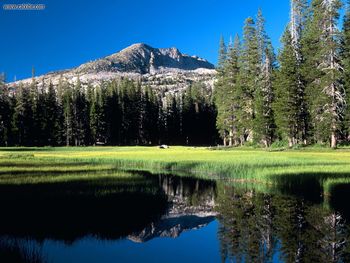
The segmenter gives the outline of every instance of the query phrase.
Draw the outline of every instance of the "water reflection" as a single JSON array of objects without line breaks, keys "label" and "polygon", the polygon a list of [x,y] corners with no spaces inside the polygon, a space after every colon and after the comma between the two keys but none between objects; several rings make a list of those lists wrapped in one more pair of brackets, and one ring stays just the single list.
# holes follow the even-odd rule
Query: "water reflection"
[{"label": "water reflection", "polygon": [[[203,227],[214,221],[217,213],[214,209],[216,193],[216,183],[212,181],[178,177],[169,175],[158,175],[158,182],[156,182],[161,188],[167,197],[168,203],[168,207],[166,211],[159,220],[151,223],[147,227],[140,231],[132,233],[128,238],[135,242],[145,242],[157,237],[170,237],[174,238],[179,236],[182,232]],[[155,175],[149,175],[153,177]]]},{"label": "water reflection", "polygon": [[[196,261],[201,257],[202,262],[350,262],[349,236],[348,225],[350,212],[345,201],[349,198],[350,186],[340,185],[333,188],[331,196],[322,196],[322,191],[318,188],[310,189],[315,183],[278,186],[280,190],[273,193],[255,190],[251,187],[240,187],[222,182],[185,178],[168,175],[156,175],[132,173],[126,178],[83,181],[78,181],[67,183],[16,185],[0,185],[0,203],[1,207],[0,228],[0,262],[79,262],[83,254],[90,255],[91,251],[87,247],[98,247],[103,250],[113,247],[110,257],[101,258],[98,262],[112,262],[118,258],[125,256],[127,262],[140,262],[137,256],[142,254],[144,262],[154,262],[155,253],[161,262]],[[200,242],[202,247],[212,248],[217,255],[203,258],[203,250],[195,248],[195,244]],[[170,254],[163,252],[172,247],[184,246],[185,259],[176,253]],[[73,255],[68,253],[69,249],[82,245],[83,240],[88,246]],[[150,249],[151,243],[156,252],[144,253]],[[54,251],[65,256],[60,261]],[[203,237],[199,241],[197,233],[203,233]],[[171,239],[176,243],[169,243]]]},{"label": "water reflection", "polygon": [[279,254],[279,260],[283,262],[349,262],[348,229],[344,216],[321,205],[312,203],[308,200],[296,198],[290,196],[265,194],[252,191],[243,191],[230,187],[224,187],[217,201],[220,225],[218,235],[221,245],[221,254],[223,261],[246,262],[272,262],[274,255]]},{"label": "water reflection", "polygon": [[0,234],[15,237],[29,238],[39,240],[49,239],[61,240],[67,243],[71,243],[78,239],[88,235],[101,239],[116,239],[123,238],[136,229],[141,229],[151,222],[158,219],[166,210],[167,202],[165,194],[149,180],[136,178],[122,180],[84,181],[78,181],[67,183],[20,185],[0,185],[0,192],[1,208],[2,214],[0,228]]}]

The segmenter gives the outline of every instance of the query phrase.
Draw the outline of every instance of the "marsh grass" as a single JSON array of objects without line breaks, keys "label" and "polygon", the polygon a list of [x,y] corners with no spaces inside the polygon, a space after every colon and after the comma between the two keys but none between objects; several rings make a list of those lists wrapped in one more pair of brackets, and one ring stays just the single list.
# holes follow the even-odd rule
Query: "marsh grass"
[{"label": "marsh grass", "polygon": [[[284,186],[298,185],[311,182],[313,186],[318,184],[323,188],[325,193],[331,193],[333,185],[350,183],[350,152],[348,148],[337,150],[332,150],[321,147],[303,148],[296,150],[265,150],[250,148],[225,149],[196,147],[172,147],[168,149],[160,149],[156,147],[64,147],[22,148],[0,148],[0,183],[9,183],[38,182],[42,181],[49,182],[72,180],[89,176],[94,177],[107,176],[119,177],[117,170],[148,171],[155,173],[171,173],[179,175],[213,179],[221,179],[239,182],[245,181],[254,184],[279,187]],[[74,172],[74,176],[66,175]]]}]

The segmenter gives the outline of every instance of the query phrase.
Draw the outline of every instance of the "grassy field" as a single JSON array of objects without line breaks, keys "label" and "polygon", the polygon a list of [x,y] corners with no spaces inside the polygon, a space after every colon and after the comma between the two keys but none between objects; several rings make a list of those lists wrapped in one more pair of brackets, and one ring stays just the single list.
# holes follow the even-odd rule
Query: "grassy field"
[{"label": "grassy field", "polygon": [[[57,148],[47,147],[45,148],[0,148],[0,183],[20,183],[28,181],[33,182],[64,180],[73,180],[78,177],[95,176],[123,176],[115,170],[144,170],[154,172],[169,172],[181,175],[218,179],[225,179],[238,182],[248,182],[272,184],[290,184],[297,185],[312,181],[316,181],[323,185],[326,192],[330,192],[334,184],[350,183],[350,150],[344,149],[337,150],[308,148],[299,150],[271,151],[257,149],[243,148],[224,150],[211,149],[200,147],[196,148],[190,147],[172,147],[168,149],[160,149],[156,147],[67,147]],[[50,173],[50,177],[41,176]],[[76,174],[73,177],[67,174]],[[52,176],[54,174],[62,176]]]}]

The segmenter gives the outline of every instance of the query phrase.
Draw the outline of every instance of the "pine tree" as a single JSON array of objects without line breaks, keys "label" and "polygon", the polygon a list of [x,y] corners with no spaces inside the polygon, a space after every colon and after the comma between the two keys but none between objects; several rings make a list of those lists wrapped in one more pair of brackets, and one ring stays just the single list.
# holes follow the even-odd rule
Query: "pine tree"
[{"label": "pine tree", "polygon": [[90,134],[90,143],[92,143],[92,145],[96,145],[97,140],[98,114],[99,108],[97,100],[96,91],[90,84],[87,89],[87,99],[89,102],[89,114]]},{"label": "pine tree", "polygon": [[46,117],[46,103],[45,85],[44,80],[39,87],[39,85],[37,86],[31,85],[31,90],[33,98],[33,102],[34,102],[33,106],[34,122],[35,120],[34,127],[35,130],[34,135],[34,145],[42,146],[47,145],[48,139],[49,134],[47,134],[46,129],[47,122]]},{"label": "pine tree", "polygon": [[167,118],[166,122],[167,130],[167,138],[168,136],[167,142],[168,144],[175,145],[182,143],[180,139],[182,134],[181,127],[181,123],[180,108],[179,103],[176,97],[176,95],[171,95],[167,97],[167,101],[166,114]]},{"label": "pine tree", "polygon": [[135,83],[129,80],[122,80],[120,89],[122,93],[121,97],[122,109],[122,132],[121,137],[123,140],[123,144],[127,144],[136,145],[141,144],[142,138],[143,136],[142,131],[142,116],[141,112],[142,108],[142,92],[140,83]]},{"label": "pine tree", "polygon": [[208,89],[205,84],[201,83],[202,82],[198,82],[191,85],[192,92],[192,96],[194,100],[196,112],[196,116],[195,120],[198,122],[195,124],[196,130],[196,134],[197,134],[195,143],[198,145],[212,145],[217,143],[217,132],[215,120],[217,115],[216,109],[213,103],[213,95],[212,90]]},{"label": "pine tree", "polygon": [[337,28],[337,21],[339,17],[339,10],[341,6],[341,2],[338,0],[324,0],[323,5],[325,9],[324,14],[325,19],[322,38],[322,58],[322,63],[320,64],[320,68],[324,75],[322,79],[321,78],[322,91],[327,99],[328,99],[326,105],[323,105],[327,116],[330,114],[329,128],[331,135],[330,139],[332,148],[336,148],[338,142],[340,122],[342,120],[346,103],[345,100],[345,94],[343,86],[341,82],[342,73],[343,69],[340,62],[340,56],[339,52],[340,48],[340,34]]},{"label": "pine tree", "polygon": [[305,26],[306,12],[306,0],[291,0],[291,20],[286,30],[282,39],[283,48],[280,53],[279,60],[280,67],[276,79],[276,96],[275,109],[276,121],[281,138],[287,138],[289,146],[290,147],[300,142],[306,143],[309,128],[308,123],[308,113],[305,95],[305,82],[302,73],[301,68],[303,64],[302,44],[303,30]]},{"label": "pine tree", "polygon": [[319,90],[322,73],[319,66],[322,58],[320,50],[321,50],[320,36],[322,35],[323,19],[322,8],[322,4],[321,0],[313,0],[311,4],[304,30],[301,39],[301,48],[303,60],[301,67],[302,77],[305,84],[305,98],[310,116],[308,121],[309,129],[309,133],[312,138],[312,142],[321,142],[329,136],[326,134],[328,129],[326,127],[322,127],[322,122],[319,122],[320,117],[318,117],[320,112],[317,105],[321,103],[322,96],[314,96],[314,94],[318,94]]},{"label": "pine tree", "polygon": [[49,85],[45,98],[44,104],[45,106],[45,120],[46,124],[45,127],[45,131],[44,131],[47,137],[47,141],[46,144],[49,145],[55,146],[59,144],[61,140],[60,135],[61,134],[60,127],[61,129],[60,119],[62,112],[59,106],[56,92],[55,88],[51,82],[50,81]]},{"label": "pine tree", "polygon": [[146,87],[145,89],[143,99],[144,97],[144,112],[143,125],[145,140],[145,144],[153,144],[153,145],[158,143],[159,133],[159,117],[158,115],[159,111],[160,103],[157,96],[154,92],[150,87]]},{"label": "pine tree", "polygon": [[223,35],[221,35],[220,40],[219,48],[218,65],[218,70],[221,71],[219,70],[223,69],[226,59],[227,55],[227,48],[224,39]]},{"label": "pine tree", "polygon": [[260,59],[261,68],[260,68],[262,71],[263,65],[266,61],[265,62],[266,48],[267,50],[269,43],[270,45],[270,41],[267,35],[265,28],[265,19],[263,15],[262,11],[259,7],[256,19],[256,31],[258,47],[259,61]]},{"label": "pine tree", "polygon": [[279,55],[279,62],[280,66],[277,75],[275,83],[275,101],[273,107],[275,114],[275,118],[279,133],[282,138],[287,138],[291,148],[297,142],[299,130],[300,102],[299,92],[298,65],[298,59],[292,44],[291,32],[288,27],[282,39],[283,47]]},{"label": "pine tree", "polygon": [[101,87],[93,87],[89,84],[87,92],[89,111],[90,137],[91,141],[90,141],[93,145],[100,144],[106,144],[105,127],[106,126],[105,119],[104,109],[105,101],[105,89],[101,89]]},{"label": "pine tree", "polygon": [[84,89],[81,83],[79,77],[77,82],[74,86],[72,94],[72,102],[73,124],[73,131],[74,145],[79,146],[86,145],[88,142],[90,137],[89,110],[89,106],[86,97]]},{"label": "pine tree", "polygon": [[16,88],[15,101],[15,105],[12,123],[15,139],[14,143],[17,145],[26,146],[34,146],[33,136],[35,132],[34,129],[34,122],[35,124],[33,109],[34,101],[29,87],[22,84]]},{"label": "pine tree", "polygon": [[291,20],[289,26],[290,28],[292,45],[294,49],[295,54],[298,60],[298,62],[302,62],[301,45],[301,40],[307,17],[307,0],[291,0]]},{"label": "pine tree", "polygon": [[237,117],[239,117],[241,126],[237,129],[239,129],[241,134],[243,134],[242,138],[242,142],[253,139],[253,124],[255,116],[254,101],[254,96],[258,85],[259,77],[261,70],[261,56],[259,53],[259,43],[255,23],[252,18],[247,18],[245,22],[243,40],[243,44],[241,60],[241,68],[239,77],[239,81],[241,90],[241,115]]},{"label": "pine tree", "polygon": [[111,145],[121,145],[123,142],[122,138],[123,134],[122,127],[123,116],[122,107],[122,101],[123,95],[122,91],[118,88],[118,84],[115,80],[109,83],[108,83],[106,87],[101,87],[106,90],[106,96],[104,108],[105,123],[106,127],[105,126],[106,134],[106,142]]},{"label": "pine tree", "polygon": [[271,42],[265,30],[265,20],[261,10],[259,9],[257,17],[257,23],[256,30],[258,45],[258,54],[259,58],[258,63],[258,74],[255,92],[254,95],[254,117],[253,122],[254,140],[259,143],[263,143],[267,147],[271,144],[274,136],[275,125],[274,124],[274,116],[272,108],[273,96],[273,72],[275,64],[275,56]]},{"label": "pine tree", "polygon": [[305,86],[305,81],[301,69],[303,64],[304,58],[302,52],[302,42],[303,32],[305,28],[307,16],[307,0],[291,0],[291,19],[289,27],[291,34],[291,44],[293,48],[295,54],[297,66],[297,70],[298,94],[298,99],[297,103],[299,108],[298,123],[298,136],[297,141],[291,143],[294,144],[301,141],[305,144],[307,144],[309,133],[309,117],[308,106],[306,101]]},{"label": "pine tree", "polygon": [[347,99],[345,115],[343,121],[344,138],[350,140],[350,84],[350,1],[348,1],[345,15],[344,16],[343,28],[342,47],[342,51],[341,55],[342,57],[343,73],[343,77],[345,94],[347,95],[346,99]]},{"label": "pine tree", "polygon": [[[217,69],[218,73],[217,76],[217,80],[215,84],[215,92],[214,96],[216,101],[216,104],[219,108],[219,113],[217,117],[216,125],[219,131],[220,135],[223,140],[225,147],[227,143],[227,139],[229,136],[229,130],[226,123],[227,121],[226,105],[227,85],[227,81],[225,80],[226,70],[227,48],[223,36],[221,35],[219,48],[218,59],[218,65]],[[184,102],[184,110],[188,110],[188,105]],[[188,138],[186,136],[186,142],[188,142]],[[232,49],[230,47],[230,54]],[[188,114],[186,111],[184,113]]]},{"label": "pine tree", "polygon": [[[340,64],[340,35],[337,29],[337,21],[339,17],[339,9],[341,6],[341,2],[337,0],[314,0],[312,3],[312,16],[307,26],[305,46],[306,48],[305,57],[306,63],[305,77],[309,74],[308,79],[307,88],[309,96],[310,112],[315,134],[315,140],[319,142],[325,142],[329,141],[332,148],[337,146],[338,137],[345,104],[344,90],[341,82],[342,68]],[[313,96],[313,94],[318,94],[318,96]]]},{"label": "pine tree", "polygon": [[12,107],[8,89],[5,83],[5,77],[4,75],[0,75],[0,145],[4,146],[8,146],[10,143],[11,137],[10,139],[11,133],[11,123]]},{"label": "pine tree", "polygon": [[65,137],[65,145],[68,146],[72,145],[73,135],[73,120],[74,122],[73,115],[73,99],[72,90],[69,84],[61,78],[59,84],[58,89],[62,97],[61,99],[62,101],[63,114],[64,128],[63,136]]},{"label": "pine tree", "polygon": [[254,124],[255,140],[263,143],[266,148],[270,146],[274,138],[275,131],[275,127],[273,107],[273,101],[274,97],[273,90],[273,81],[274,59],[274,55],[272,47],[270,47],[265,50],[265,56],[264,54],[265,61],[262,68],[261,77],[258,88],[255,95],[255,105],[256,115],[254,120]]},{"label": "pine tree", "polygon": [[223,69],[225,73],[220,79],[217,83],[215,87],[215,102],[218,108],[218,112],[216,124],[224,141],[224,145],[227,144],[226,140],[229,139],[228,145],[230,146],[239,144],[240,134],[238,133],[237,126],[238,120],[237,116],[240,109],[239,105],[240,101],[238,82],[239,66],[239,60],[241,49],[238,34],[235,38],[234,43],[232,48],[230,48],[227,60]]},{"label": "pine tree", "polygon": [[194,140],[195,142],[197,134],[196,131],[196,125],[195,121],[196,115],[196,108],[194,100],[192,96],[192,88],[191,86],[184,92],[182,100],[183,105],[182,114],[182,129],[184,137],[184,141],[186,145],[194,145]]}]

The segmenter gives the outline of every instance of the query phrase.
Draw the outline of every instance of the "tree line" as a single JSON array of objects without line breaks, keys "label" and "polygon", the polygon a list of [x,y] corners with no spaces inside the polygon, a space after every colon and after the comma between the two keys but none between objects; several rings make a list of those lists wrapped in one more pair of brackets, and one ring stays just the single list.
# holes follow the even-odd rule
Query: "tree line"
[{"label": "tree line", "polygon": [[66,82],[62,77],[56,87],[52,84],[39,83],[33,78],[32,83],[27,85],[21,84],[12,90],[5,84],[4,80],[0,81],[0,145],[5,146],[75,146],[98,145],[155,145],[159,144],[184,145],[211,145],[216,143],[218,139],[215,123],[216,111],[212,99],[212,92],[199,83],[194,84],[180,94],[160,94],[147,87],[141,87],[140,83],[126,79],[116,80],[104,83],[98,86],[84,85],[79,80],[74,84]]},{"label": "tree line", "polygon": [[[273,262],[275,257],[284,262],[346,262],[350,261],[349,243],[344,241],[349,239],[349,233],[346,223],[346,217],[323,206],[309,204],[303,200],[284,195],[273,195],[251,190],[246,191],[223,186],[219,186],[218,197],[216,201],[216,209],[219,213],[218,220],[220,222],[218,230],[218,237],[220,244],[221,262]],[[277,250],[280,254],[276,257]]]},{"label": "tree line", "polygon": [[62,78],[58,84],[36,83],[34,77],[31,84],[22,84],[12,90],[0,79],[0,145],[78,145],[153,145],[161,143],[187,145],[213,145],[218,143],[220,136],[225,146],[235,146],[253,143],[269,147],[275,142],[285,143],[292,147],[298,145],[325,144],[335,148],[341,143],[348,143],[350,139],[350,27],[350,0],[345,13],[342,30],[338,30],[340,14],[343,5],[340,0],[292,0],[290,21],[281,39],[282,45],[276,57],[270,38],[265,29],[265,20],[260,9],[255,19],[247,18],[244,24],[242,41],[238,34],[227,46],[222,36],[220,42],[219,57],[214,91],[205,88],[199,83],[195,83],[185,91],[167,95],[161,92],[156,92],[148,87],[141,87],[140,83],[124,79],[103,83],[97,87],[90,85],[82,85],[79,80],[75,84],[69,83]]},{"label": "tree line", "polygon": [[215,100],[218,110],[217,127],[225,145],[242,145],[248,142],[254,142],[269,147],[274,141],[287,141],[290,148],[299,144],[328,144],[334,148],[340,143],[349,142],[350,126],[350,107],[348,107],[350,96],[350,13],[349,2],[344,18],[342,31],[338,30],[338,25],[342,3],[338,0],[314,0],[310,3],[306,0],[291,0],[291,18],[281,39],[282,45],[276,57],[270,39],[265,30],[265,21],[260,9],[255,19],[247,18],[244,25],[243,34],[243,41],[238,35],[227,46],[222,36],[220,43],[218,67],[218,78],[215,89]]}]

